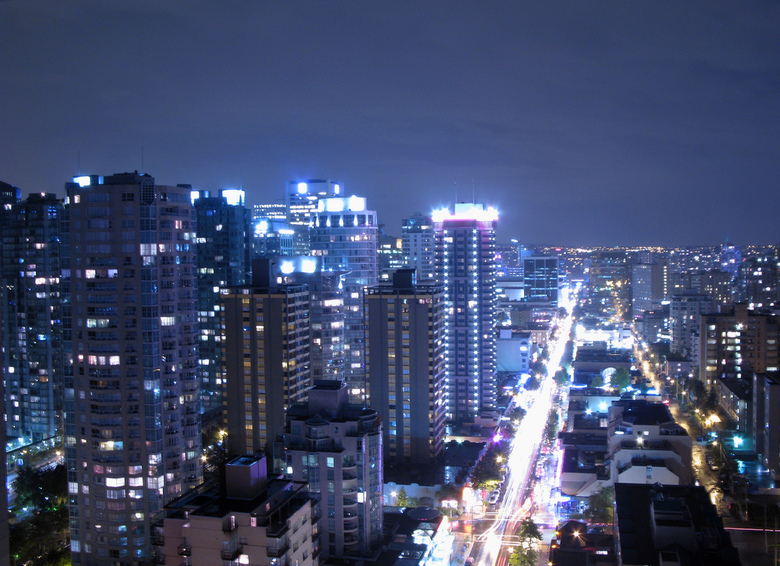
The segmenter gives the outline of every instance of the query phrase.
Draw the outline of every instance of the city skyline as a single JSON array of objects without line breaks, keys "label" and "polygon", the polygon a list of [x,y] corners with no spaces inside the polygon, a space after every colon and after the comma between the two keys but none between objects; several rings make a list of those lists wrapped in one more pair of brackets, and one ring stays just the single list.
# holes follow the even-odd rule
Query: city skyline
[{"label": "city skyline", "polygon": [[7,134],[0,143],[0,178],[28,193],[53,192],[62,197],[64,183],[76,174],[109,174],[138,169],[166,184],[187,183],[206,190],[243,186],[249,204],[282,200],[288,180],[326,178],[342,183],[347,193],[365,196],[389,234],[401,236],[401,219],[471,199],[499,209],[498,241],[518,240],[566,246],[713,245],[729,240],[739,244],[771,244],[780,240],[774,218],[780,202],[776,179],[780,176],[780,98],[774,95],[780,82],[780,6],[765,1],[744,5],[720,3],[587,4],[456,3],[443,10],[438,4],[292,3],[71,2],[0,3],[0,30],[8,40],[0,66],[0,115]]}]

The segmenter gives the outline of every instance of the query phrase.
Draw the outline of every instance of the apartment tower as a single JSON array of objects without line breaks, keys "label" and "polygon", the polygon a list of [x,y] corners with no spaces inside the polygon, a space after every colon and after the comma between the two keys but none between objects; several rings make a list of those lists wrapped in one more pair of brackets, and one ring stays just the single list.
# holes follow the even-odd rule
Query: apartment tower
[{"label": "apartment tower", "polygon": [[384,460],[388,476],[391,469],[406,469],[408,465],[431,466],[442,452],[446,411],[445,397],[444,316],[444,291],[441,286],[416,283],[416,271],[412,269],[396,270],[391,284],[368,288],[365,297],[367,379],[370,405],[378,413],[383,424]]},{"label": "apartment tower", "polygon": [[436,211],[433,216],[436,239],[436,259],[437,281],[444,286],[446,309],[445,350],[445,381],[448,393],[448,418],[457,422],[473,422],[481,410],[494,408],[496,396],[495,365],[496,356],[495,347],[495,235],[497,212],[480,204],[457,203],[452,212],[447,209]]},{"label": "apartment tower", "polygon": [[364,402],[366,393],[364,358],[364,343],[363,296],[365,287],[378,284],[378,229],[376,211],[366,209],[366,198],[353,196],[348,198],[325,198],[319,200],[312,230],[312,254],[320,258],[322,271],[343,272],[342,285],[344,296],[345,326],[345,378],[353,402]]},{"label": "apartment tower", "polygon": [[224,332],[224,363],[227,385],[226,419],[228,434],[228,450],[231,455],[251,454],[270,449],[273,443],[284,432],[286,411],[291,404],[306,401],[306,391],[310,385],[309,354],[309,293],[306,285],[277,284],[271,259],[257,259],[252,263],[252,285],[221,290]]},{"label": "apartment tower", "polygon": [[72,382],[66,390],[66,445],[72,561],[75,565],[146,565],[152,559],[150,529],[153,518],[165,504],[202,482],[197,338],[195,224],[189,187],[157,185],[153,177],[135,172],[106,176],[84,176],[67,183],[67,228],[70,256],[63,273],[70,276],[72,359]]}]

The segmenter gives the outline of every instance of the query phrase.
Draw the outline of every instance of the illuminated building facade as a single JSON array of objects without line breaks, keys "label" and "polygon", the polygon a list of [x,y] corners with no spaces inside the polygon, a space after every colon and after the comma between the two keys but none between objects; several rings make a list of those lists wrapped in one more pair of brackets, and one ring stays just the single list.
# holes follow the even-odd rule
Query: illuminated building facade
[{"label": "illuminated building facade", "polygon": [[343,272],[342,285],[344,296],[345,324],[345,377],[353,403],[365,400],[366,388],[365,384],[363,298],[365,287],[376,285],[378,281],[378,229],[376,211],[366,209],[366,198],[353,196],[348,198],[327,198],[319,200],[311,235],[312,255],[320,258],[322,271]]},{"label": "illuminated building facade", "polygon": [[764,309],[770,309],[778,303],[778,264],[776,259],[762,256],[746,259],[741,263],[737,278],[738,301],[748,303],[751,308],[759,310]]},{"label": "illuminated building facade", "polygon": [[541,301],[550,303],[551,306],[557,306],[558,302],[559,288],[559,265],[558,258],[554,257],[547,257],[533,256],[524,259],[523,264],[523,275],[524,295],[525,301]]},{"label": "illuminated building facade", "polygon": [[713,311],[713,303],[711,297],[694,291],[672,296],[670,303],[671,351],[688,356],[692,359],[697,359],[702,316]]},{"label": "illuminated building facade", "polygon": [[423,283],[435,281],[435,236],[431,217],[418,212],[412,216],[402,220],[402,245],[405,267],[416,269],[418,282]]},{"label": "illuminated building facade", "polygon": [[199,366],[201,381],[201,411],[209,415],[222,416],[224,397],[224,375],[222,365],[223,349],[220,313],[220,292],[223,288],[242,285],[246,282],[249,270],[248,241],[250,233],[249,212],[244,205],[244,192],[239,190],[223,190],[213,197],[208,191],[193,191],[192,200],[196,214],[197,227],[198,317],[200,335],[199,346]]},{"label": "illuminated building facade", "polygon": [[388,467],[402,468],[410,464],[427,466],[433,465],[443,449],[444,429],[446,415],[445,392],[444,325],[444,292],[441,286],[416,283],[415,269],[396,270],[391,284],[368,288],[365,296],[366,340],[366,366],[370,406],[377,411],[383,424],[384,463]]},{"label": "illuminated building facade", "polygon": [[63,426],[62,418],[63,380],[64,376],[60,230],[63,217],[63,201],[52,194],[33,194],[21,202],[17,191],[3,191],[0,202],[2,245],[0,250],[2,278],[0,321],[3,327],[2,349],[4,353],[3,373],[5,384],[7,435],[23,444],[37,443],[61,433]]},{"label": "illuminated building facade", "polygon": [[444,286],[446,309],[445,347],[448,418],[457,422],[473,422],[481,410],[494,409],[496,396],[495,361],[495,310],[496,306],[495,287],[495,232],[498,215],[494,208],[485,208],[482,204],[457,203],[452,212],[446,209],[435,211],[433,216],[436,238],[436,269],[438,282]]},{"label": "illuminated building facade", "polygon": [[310,253],[310,229],[314,224],[319,205],[319,201],[326,198],[342,196],[342,188],[339,184],[327,179],[312,179],[308,180],[288,182],[285,197],[285,204],[287,208],[287,219],[290,229],[301,235],[295,240],[301,240],[305,245],[294,250],[294,255],[306,255]]},{"label": "illuminated building facade", "polygon": [[222,301],[225,348],[224,364],[226,376],[226,418],[228,434],[228,450],[231,455],[250,454],[271,448],[273,443],[284,431],[286,410],[291,404],[304,401],[310,383],[309,360],[309,292],[304,284],[277,284],[271,260],[258,259],[252,262],[252,286],[222,289]]},{"label": "illuminated building facade", "polygon": [[287,414],[287,428],[284,437],[286,478],[298,481],[308,481],[311,498],[319,501],[322,515],[320,563],[325,563],[328,557],[334,558],[364,556],[376,550],[383,540],[383,489],[382,424],[376,412],[362,404],[350,404],[347,387],[341,382],[333,380],[317,381],[308,392],[308,402],[290,407]]},{"label": "illuminated building facade", "polygon": [[711,313],[703,316],[701,321],[700,362],[700,377],[708,386],[713,385],[715,379],[726,377],[748,378],[747,370],[760,373],[780,371],[780,322],[775,314],[761,313],[749,310],[745,303],[736,303],[730,312],[722,313]]},{"label": "illuminated building facade", "polygon": [[665,290],[666,272],[664,264],[654,263],[635,264],[630,267],[631,277],[631,286],[630,284],[632,318],[636,319],[642,317],[643,312],[659,308],[665,297]]},{"label": "illuminated building facade", "polygon": [[68,200],[66,226],[69,239],[69,261],[62,271],[70,274],[72,350],[72,384],[65,384],[66,421],[65,442],[68,471],[71,552],[73,564],[134,566],[149,563],[152,557],[150,530],[152,518],[165,504],[202,482],[196,296],[195,220],[189,188],[157,185],[153,177],[135,172],[102,177],[78,177],[66,185]]}]

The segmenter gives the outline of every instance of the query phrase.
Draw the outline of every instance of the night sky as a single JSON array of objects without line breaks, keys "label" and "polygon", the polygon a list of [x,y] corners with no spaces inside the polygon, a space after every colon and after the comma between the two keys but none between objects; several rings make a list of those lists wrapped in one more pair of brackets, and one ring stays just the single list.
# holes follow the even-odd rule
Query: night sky
[{"label": "night sky", "polygon": [[138,169],[164,184],[189,183],[202,190],[244,186],[249,204],[281,200],[286,180],[327,177],[343,183],[349,193],[366,196],[390,234],[399,235],[402,217],[472,198],[499,208],[499,239],[562,245],[713,245],[729,239],[739,244],[780,242],[780,10],[779,2],[625,2],[291,1],[56,1],[0,1],[0,179],[30,192],[63,192],[63,183],[76,174],[108,174]]}]

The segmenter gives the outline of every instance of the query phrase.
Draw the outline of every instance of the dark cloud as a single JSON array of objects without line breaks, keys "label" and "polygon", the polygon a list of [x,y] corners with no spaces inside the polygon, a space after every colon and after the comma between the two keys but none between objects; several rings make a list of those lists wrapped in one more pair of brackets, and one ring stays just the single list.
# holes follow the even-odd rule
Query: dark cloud
[{"label": "dark cloud", "polygon": [[778,242],[777,213],[780,208],[780,8],[776,2],[489,2],[166,2],[110,0],[65,3],[52,1],[0,2],[0,124],[0,178],[28,190],[60,192],[64,181],[78,172],[101,174],[143,168],[164,183],[190,182],[205,188],[244,185],[251,203],[279,199],[288,178],[329,176],[369,199],[391,233],[399,233],[401,217],[472,196],[502,209],[500,237],[563,244],[707,244],[729,238],[740,243]]}]

